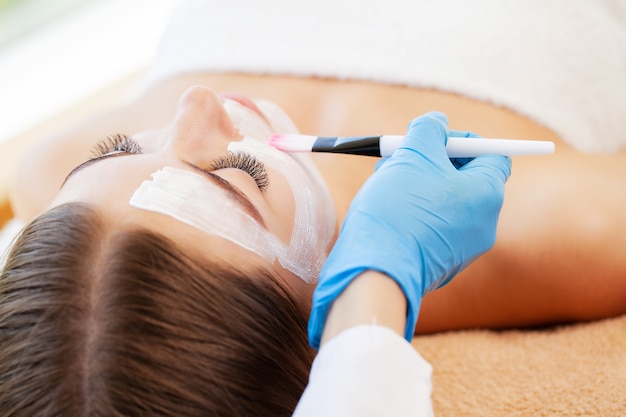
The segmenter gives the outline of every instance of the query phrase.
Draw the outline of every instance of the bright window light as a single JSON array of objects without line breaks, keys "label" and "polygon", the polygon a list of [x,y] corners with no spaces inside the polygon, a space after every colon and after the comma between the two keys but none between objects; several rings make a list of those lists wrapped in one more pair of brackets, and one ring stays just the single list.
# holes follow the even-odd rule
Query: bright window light
[{"label": "bright window light", "polygon": [[0,0],[0,114],[3,120],[0,124],[0,142],[13,137],[34,124],[75,104],[108,86],[145,68],[149,63],[156,49],[160,35],[177,0]]}]

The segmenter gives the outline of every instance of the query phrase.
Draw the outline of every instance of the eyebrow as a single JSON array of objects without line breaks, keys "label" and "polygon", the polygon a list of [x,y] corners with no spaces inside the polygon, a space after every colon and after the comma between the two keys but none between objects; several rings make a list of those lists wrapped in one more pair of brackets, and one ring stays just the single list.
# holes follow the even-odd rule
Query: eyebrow
[{"label": "eyebrow", "polygon": [[121,152],[111,153],[89,159],[80,164],[71,170],[62,183],[60,188],[62,188],[71,176],[82,169],[96,162],[106,159],[122,156],[128,155],[127,153]]},{"label": "eyebrow", "polygon": [[[248,197],[238,188],[225,179],[188,161],[182,160],[182,162],[207,178],[214,184],[226,192],[228,196],[240,205],[244,211],[248,214],[263,227],[266,228],[265,222],[257,208],[252,203]],[[90,159],[76,166],[66,177],[61,186],[61,189],[70,177],[82,169],[92,164],[106,159],[123,156],[132,155],[125,152],[118,152],[104,155]]]}]

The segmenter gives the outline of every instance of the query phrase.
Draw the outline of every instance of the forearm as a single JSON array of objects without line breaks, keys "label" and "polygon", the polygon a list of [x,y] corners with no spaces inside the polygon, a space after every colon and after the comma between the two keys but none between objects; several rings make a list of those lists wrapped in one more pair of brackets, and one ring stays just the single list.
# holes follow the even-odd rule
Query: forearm
[{"label": "forearm", "polygon": [[376,271],[370,270],[363,273],[350,284],[335,301],[330,309],[322,336],[321,346],[343,331],[362,324],[374,324],[388,327],[401,336],[403,336],[406,323],[406,316],[407,302],[404,294],[396,282],[386,275]]},{"label": "forearm", "polygon": [[331,308],[322,337],[321,347],[312,367],[308,385],[293,416],[304,417],[324,415],[347,417],[369,415],[391,415],[395,417],[433,415],[431,399],[432,384],[431,380],[432,368],[404,338],[407,302],[405,297],[397,283],[382,273],[370,270],[357,277],[338,297]]}]

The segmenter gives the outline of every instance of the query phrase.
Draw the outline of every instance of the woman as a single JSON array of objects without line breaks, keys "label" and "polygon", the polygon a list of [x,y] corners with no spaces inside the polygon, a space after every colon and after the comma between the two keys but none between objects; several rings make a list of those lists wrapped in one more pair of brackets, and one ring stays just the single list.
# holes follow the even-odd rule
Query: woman
[{"label": "woman", "polygon": [[[228,137],[237,136],[220,108],[222,101],[249,120],[268,119],[286,132],[295,129],[277,108],[265,102],[256,103],[262,112],[260,116],[244,96],[217,97],[202,87],[189,89],[189,85],[205,85],[218,92],[238,92],[250,97],[266,97],[287,111],[301,131],[314,134],[349,135],[396,132],[417,114],[436,108],[448,114],[453,127],[474,130],[485,136],[549,139],[557,142],[557,155],[514,160],[515,174],[508,184],[495,248],[464,271],[450,284],[424,298],[416,331],[427,332],[476,326],[507,327],[601,318],[623,313],[625,290],[623,257],[626,198],[623,193],[616,193],[626,174],[624,151],[608,155],[588,155],[576,150],[567,139],[540,124],[553,117],[528,119],[523,105],[495,97],[509,109],[446,92],[422,87],[382,84],[368,80],[390,82],[358,71],[368,68],[379,72],[393,60],[362,57],[378,64],[349,67],[352,73],[324,72],[334,64],[320,60],[329,50],[306,49],[318,66],[289,66],[283,61],[270,62],[268,67],[245,70],[251,56],[261,60],[256,39],[235,22],[266,23],[254,36],[263,32],[266,45],[277,48],[277,39],[300,39],[318,31],[307,31],[308,8],[290,15],[276,31],[268,17],[280,9],[267,8],[264,21],[250,3],[242,7],[231,2],[199,14],[192,4],[180,30],[196,42],[165,42],[160,69],[149,86],[137,98],[123,107],[89,119],[43,144],[29,156],[16,183],[12,200],[17,214],[27,221],[53,205],[80,200],[89,191],[92,201],[107,206],[104,224],[119,227],[152,224],[167,232],[167,236],[193,255],[217,245],[226,260],[242,249],[236,236],[219,237],[219,244],[211,243],[188,218],[185,228],[172,216],[157,224],[142,216],[128,216],[105,199],[121,186],[120,201],[128,202],[141,182],[163,165],[163,153],[176,152],[180,143],[188,157],[205,157],[208,151],[228,151]],[[343,221],[348,205],[377,162],[367,157],[315,155],[314,160],[331,193],[338,225]],[[139,146],[147,153],[107,159],[75,172],[56,196],[69,171],[84,161],[87,150],[103,137],[119,132],[132,134],[133,142],[114,139],[126,154]],[[380,8],[389,8],[381,2],[370,9],[344,3],[333,4],[334,13],[325,22],[324,33],[337,33],[338,24],[353,21],[366,28],[369,14],[376,16],[377,30],[381,30]],[[298,277],[299,268],[286,255],[278,284],[307,310],[312,286]],[[260,186],[246,174],[226,169],[220,174],[246,192]],[[297,203],[294,197],[266,204],[276,219],[294,217],[285,207]],[[255,245],[247,244],[245,261],[254,264],[281,252],[267,253]],[[286,244],[291,231],[278,220],[265,223],[282,244]],[[148,163],[141,178],[127,178],[131,157]],[[218,126],[222,132],[215,143],[200,140],[193,133]],[[352,36],[334,44],[343,52],[354,46],[360,32],[344,31]],[[185,51],[180,45],[208,45],[213,51]],[[353,81],[298,77],[311,74],[337,78],[350,77]],[[181,104],[202,117],[185,117],[177,103]],[[327,250],[333,242],[320,237],[317,248]],[[398,42],[417,37],[395,32],[391,33]],[[169,54],[178,50],[192,62],[183,62]],[[196,43],[198,39],[229,39],[223,45],[218,42]],[[215,30],[211,35],[198,36],[194,29]],[[179,129],[166,121],[172,120],[189,122]],[[197,170],[180,160],[175,168]],[[398,28],[398,20],[391,19],[386,28]],[[296,58],[303,57],[299,47],[291,51]],[[194,25],[193,17],[212,24]],[[213,56],[209,63],[194,60]],[[403,30],[421,25],[414,21]],[[408,13],[415,20],[421,14]],[[436,79],[433,85],[445,89]],[[588,272],[582,280],[580,270]],[[389,13],[403,13],[394,8]]]},{"label": "woman", "polygon": [[[269,128],[282,120],[240,98],[219,99],[209,88],[190,87],[181,98],[173,123],[161,132],[111,137],[96,145],[96,155],[70,170],[49,209],[28,225],[16,241],[0,278],[2,284],[0,357],[2,361],[0,405],[7,414],[47,412],[62,415],[159,413],[188,415],[210,411],[215,415],[290,414],[304,386],[312,355],[305,342],[303,322],[310,307],[311,292],[334,234],[334,216],[323,185],[316,181],[315,171],[261,142]],[[475,198],[458,197],[468,208],[474,204],[486,214],[468,221],[455,215],[445,222],[463,227],[440,227],[423,212],[419,221],[454,234],[436,254],[437,265],[446,264],[447,249],[456,240],[469,250],[453,249],[451,255],[472,259],[492,244],[506,173],[496,186],[478,187],[487,164],[477,165],[480,177],[464,174],[465,182],[447,182],[431,177],[430,159],[412,161],[406,179],[390,160],[377,173],[379,179],[384,171],[398,190],[406,191],[405,181],[412,178],[428,180],[430,187],[470,185],[480,191]],[[398,311],[411,310],[404,334],[410,341],[422,293],[437,286],[442,274],[453,274],[463,266],[454,264],[420,279],[399,279],[410,302],[408,308],[397,302]],[[366,201],[391,201],[412,205],[391,216],[407,230],[420,201],[433,200],[424,195],[399,196],[394,192],[386,198],[368,197]],[[434,135],[437,154],[448,171],[456,171],[443,151],[447,129],[433,117],[426,119],[439,135],[409,131],[409,135],[428,145]],[[316,290],[326,298],[324,311],[339,294],[320,284]],[[388,237],[411,254],[420,252],[400,238]],[[464,229],[482,232],[487,239],[461,237]],[[440,220],[453,202],[436,201]],[[402,273],[391,272],[375,262],[370,267],[397,279]],[[396,264],[401,271],[416,271],[428,266]],[[368,240],[351,238],[346,245],[350,251]],[[483,194],[489,195],[498,189],[494,204],[483,204]],[[432,248],[414,259],[431,263]],[[510,168],[507,158],[499,157],[506,172]],[[347,266],[346,256],[334,263]],[[356,229],[373,229],[366,222]],[[374,235],[383,239],[387,228]],[[391,190],[390,183],[375,189]],[[344,288],[353,280],[343,278]],[[429,236],[419,234],[423,244]]]},{"label": "woman", "polygon": [[[322,30],[308,29],[324,4],[274,5],[257,10],[252,2],[186,2],[174,15],[150,74],[150,84],[129,104],[83,122],[43,144],[29,156],[14,187],[12,203],[17,215],[27,220],[46,209],[69,171],[84,160],[94,143],[114,133],[132,134],[138,141],[153,139],[136,133],[161,127],[174,117],[179,97],[192,85],[205,85],[217,93],[232,92],[277,103],[295,122],[295,127],[281,115],[280,130],[332,136],[401,132],[413,116],[437,109],[447,114],[452,128],[479,132],[482,136],[553,140],[557,146],[556,155],[515,159],[515,176],[509,181],[495,248],[468,269],[463,278],[426,298],[417,330],[423,332],[479,326],[510,327],[609,317],[625,312],[626,282],[622,279],[626,261],[623,255],[626,224],[626,194],[620,192],[626,172],[623,126],[625,79],[622,69],[625,37],[620,18],[626,12],[611,0],[594,6],[592,22],[586,1],[571,7],[565,20],[557,3],[527,5],[494,3],[423,5],[418,3],[390,9],[384,2],[360,3],[332,2]],[[339,226],[354,196],[377,162],[366,157],[313,155],[332,197]],[[443,17],[457,28],[463,44],[451,42],[455,33],[430,21]],[[411,25],[398,26],[402,15],[411,16]],[[388,65],[395,53],[406,65]],[[579,31],[579,27],[586,24],[597,31]],[[452,55],[467,65],[446,61]],[[229,39],[221,42],[199,42],[203,39]],[[482,22],[480,32],[466,31]],[[557,23],[561,34],[552,37]],[[365,50],[362,40],[372,38]],[[476,52],[486,54],[469,61]],[[555,17],[551,26],[541,24]],[[317,73],[321,78],[301,77]],[[281,114],[269,104],[271,113]],[[500,23],[492,25],[494,15]]]}]

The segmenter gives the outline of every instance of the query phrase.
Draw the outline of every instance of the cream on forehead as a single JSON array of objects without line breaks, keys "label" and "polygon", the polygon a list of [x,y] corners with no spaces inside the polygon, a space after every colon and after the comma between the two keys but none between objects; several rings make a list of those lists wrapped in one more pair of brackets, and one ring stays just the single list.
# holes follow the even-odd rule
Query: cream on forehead
[{"label": "cream on forehead", "polygon": [[276,259],[283,265],[283,260],[288,252],[288,248],[277,237],[266,230],[253,218],[242,210],[224,190],[197,173],[170,167],[165,167],[152,174],[152,180],[144,181],[130,199],[129,204],[134,207],[166,215],[209,234],[224,238],[256,254],[273,263]]}]

